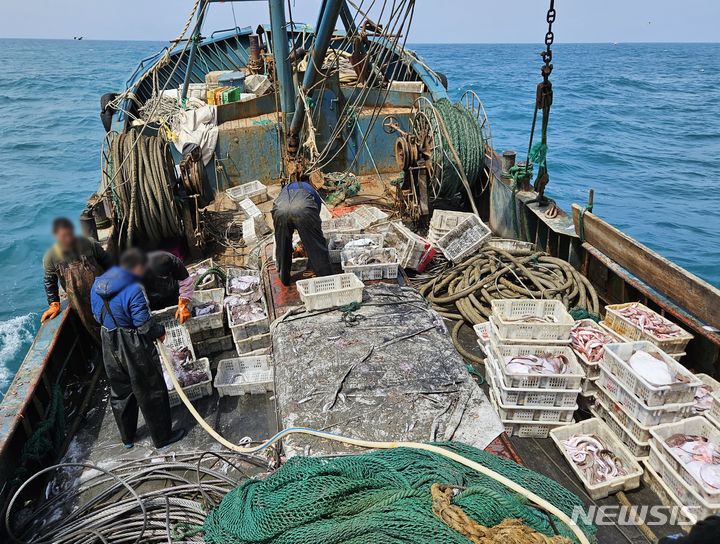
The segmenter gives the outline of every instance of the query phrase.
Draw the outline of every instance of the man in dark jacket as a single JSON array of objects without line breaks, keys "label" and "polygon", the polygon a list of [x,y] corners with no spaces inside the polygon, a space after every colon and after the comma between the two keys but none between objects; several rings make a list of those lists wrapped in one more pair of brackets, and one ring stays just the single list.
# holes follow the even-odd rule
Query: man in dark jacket
[{"label": "man in dark jacket", "polygon": [[132,252],[140,263],[136,271],[141,278],[149,300],[151,310],[155,311],[177,305],[176,317],[182,325],[190,316],[188,305],[193,293],[192,279],[182,261],[171,253],[163,251],[156,251],[145,254],[142,250],[132,249],[127,252]]},{"label": "man in dark jacket", "polygon": [[83,324],[96,342],[100,344],[100,330],[93,317],[90,306],[90,290],[95,279],[113,264],[111,257],[98,242],[87,238],[75,236],[73,223],[68,218],[58,217],[53,222],[52,231],[56,242],[46,253],[43,260],[44,278],[44,285],[49,307],[40,318],[42,323],[57,316],[61,311],[59,291],[59,285],[64,289],[68,297],[70,305],[75,311]]},{"label": "man in dark jacket", "polygon": [[144,267],[136,252],[128,251],[121,258],[121,267],[113,267],[96,279],[92,287],[91,300],[93,314],[100,324],[104,365],[111,385],[111,405],[124,445],[129,448],[133,446],[138,420],[138,408],[141,410],[153,442],[157,448],[165,447],[181,439],[186,434],[182,428],[173,432],[168,394],[154,341],[163,338],[166,330],[155,322],[150,312],[150,307],[138,274]]},{"label": "man in dark jacket", "polygon": [[276,255],[277,265],[281,280],[284,285],[289,285],[291,281],[290,273],[292,262],[292,239],[294,231],[297,230],[308,257],[308,263],[317,276],[324,276],[332,274],[327,244],[322,231],[322,223],[320,217],[320,212],[322,201],[321,197],[309,182],[292,182],[286,185],[275,200],[272,211],[275,233]]}]

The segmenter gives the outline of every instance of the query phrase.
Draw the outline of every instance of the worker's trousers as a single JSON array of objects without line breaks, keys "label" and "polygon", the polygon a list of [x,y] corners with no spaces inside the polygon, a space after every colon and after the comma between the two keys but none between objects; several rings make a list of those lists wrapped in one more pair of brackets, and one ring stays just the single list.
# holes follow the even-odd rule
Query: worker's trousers
[{"label": "worker's trousers", "polygon": [[147,427],[153,442],[157,447],[163,444],[170,438],[172,423],[167,388],[161,371],[157,351],[152,341],[136,330],[119,327],[112,330],[102,327],[101,334],[104,365],[111,385],[111,405],[123,443],[128,444],[134,443],[138,420],[138,408],[142,411]]},{"label": "worker's trousers", "polygon": [[276,258],[281,281],[284,285],[289,285],[291,281],[290,275],[292,262],[292,239],[294,231],[297,230],[308,258],[309,265],[318,277],[332,274],[327,245],[323,235],[321,221],[316,202],[308,192],[302,189],[288,192],[282,191],[274,203],[272,213],[275,232]]}]

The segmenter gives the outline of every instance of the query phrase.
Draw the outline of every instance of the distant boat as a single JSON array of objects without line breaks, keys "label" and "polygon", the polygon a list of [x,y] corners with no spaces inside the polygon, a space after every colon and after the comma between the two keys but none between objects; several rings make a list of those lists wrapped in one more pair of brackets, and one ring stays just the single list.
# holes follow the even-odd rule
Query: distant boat
[{"label": "distant boat", "polygon": [[78,40],[79,41],[83,39],[83,37],[81,36],[74,36],[73,38],[74,40]]}]

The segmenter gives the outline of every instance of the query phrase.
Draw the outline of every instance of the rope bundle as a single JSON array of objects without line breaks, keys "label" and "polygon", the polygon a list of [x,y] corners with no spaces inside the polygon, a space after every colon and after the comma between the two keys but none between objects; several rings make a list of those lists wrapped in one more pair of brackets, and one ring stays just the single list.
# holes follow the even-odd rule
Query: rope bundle
[{"label": "rope bundle", "polygon": [[111,141],[110,156],[113,165],[120,165],[120,169],[109,181],[109,186],[112,193],[116,217],[120,225],[119,241],[125,248],[137,244],[153,246],[164,240],[180,236],[182,232],[175,208],[173,190],[176,178],[172,159],[167,152],[166,144],[160,137],[138,135],[133,131],[119,134]]}]

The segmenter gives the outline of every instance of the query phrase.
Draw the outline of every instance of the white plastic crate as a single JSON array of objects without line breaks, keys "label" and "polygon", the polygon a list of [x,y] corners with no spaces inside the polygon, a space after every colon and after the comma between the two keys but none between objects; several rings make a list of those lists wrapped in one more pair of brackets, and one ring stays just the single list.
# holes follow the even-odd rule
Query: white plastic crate
[{"label": "white plastic crate", "polygon": [[271,345],[271,334],[267,333],[250,337],[239,341],[234,342],[237,354],[240,355],[246,355],[259,350],[267,348]]},{"label": "white plastic crate", "polygon": [[336,264],[341,263],[341,252],[349,242],[361,240],[370,240],[376,248],[383,248],[384,237],[382,234],[358,233],[352,233],[330,232],[326,238],[330,262]]},{"label": "white plastic crate", "polygon": [[326,236],[332,233],[338,232],[347,233],[360,233],[362,230],[355,216],[351,213],[338,217],[322,221],[322,231]]},{"label": "white plastic crate", "polygon": [[389,224],[387,237],[393,241],[393,244],[388,243],[387,245],[395,248],[398,252],[398,256],[400,264],[403,268],[422,271],[429,260],[434,256],[435,252],[429,241],[426,240],[410,230],[401,223],[396,221]]},{"label": "white plastic crate", "polygon": [[620,439],[634,457],[639,460],[649,458],[649,442],[642,443],[637,441],[620,423],[611,410],[607,408],[603,402],[596,398],[596,403],[589,408],[593,416],[602,419],[619,439]]},{"label": "white plastic crate", "polygon": [[213,260],[209,258],[194,264],[187,266],[188,273],[193,279],[193,286],[195,290],[212,289],[217,287],[217,277],[211,274],[205,277],[199,285],[195,285],[201,274],[202,270],[206,270],[215,267]]},{"label": "white plastic crate", "polygon": [[709,413],[705,415],[717,426],[720,427],[720,391],[716,391],[712,393],[713,399],[713,405]]},{"label": "white plastic crate", "polygon": [[480,323],[473,326],[473,329],[477,336],[480,343],[485,347],[490,341],[490,322],[488,321],[486,322]]},{"label": "white plastic crate", "polygon": [[490,315],[488,324],[490,339],[493,345],[520,345],[543,346],[553,345],[556,346],[569,346],[569,340],[555,341],[547,340],[523,339],[505,338],[500,335],[496,316]]},{"label": "white plastic crate", "polygon": [[433,211],[429,227],[428,235],[428,239],[434,244],[441,238],[451,230],[455,228],[466,219],[474,214],[470,212],[461,212],[449,210],[440,210],[438,209]]},{"label": "white plastic crate", "polygon": [[[571,348],[572,346],[573,330],[578,326],[595,329],[607,335],[612,341],[606,343],[616,343],[624,341],[620,336],[610,330],[604,328],[591,319],[583,319],[577,321],[571,330]],[[573,350],[582,366],[587,378],[594,379],[599,376],[599,361],[592,362],[583,354],[573,348]]]},{"label": "white plastic crate", "polygon": [[354,302],[358,303],[362,302],[364,285],[355,274],[341,274],[300,280],[295,283],[301,299],[305,304],[307,311],[315,311],[349,304]]},{"label": "white plastic crate", "polygon": [[[582,380],[585,376],[581,367],[570,348],[566,346],[534,346],[512,345],[491,345],[505,384],[511,387],[547,389],[563,389],[567,390],[580,388]],[[543,356],[543,354],[560,355],[564,356],[568,362],[565,374],[543,374],[539,373],[531,374],[509,373],[505,361],[507,357],[515,357],[525,355]]]},{"label": "white plastic crate", "polygon": [[679,509],[680,515],[676,522],[684,531],[688,532],[692,526],[696,524],[698,520],[692,512],[686,506],[681,503],[679,499],[650,465],[647,461],[642,461],[643,472],[642,481],[644,485],[656,494],[660,503],[667,507],[675,507]]},{"label": "white plastic crate", "polygon": [[221,360],[219,360],[214,384],[220,397],[225,396],[236,396],[248,394],[262,394],[274,391],[274,373],[269,355],[255,355]]},{"label": "white plastic crate", "polygon": [[[714,411],[719,418],[720,416],[720,406],[717,406],[718,403],[714,395],[720,393],[720,382],[719,382],[706,374],[696,374],[695,377],[700,380],[703,385],[710,388],[710,397],[712,401],[708,410],[707,413],[701,410],[695,409],[695,413],[705,415],[710,414],[714,419],[716,418],[712,415]],[[700,392],[698,391],[696,395]]]},{"label": "white plastic crate", "polygon": [[505,404],[498,400],[497,388],[492,373],[488,373],[487,377],[492,393],[496,395],[495,402],[495,406],[499,416],[503,420],[533,422],[533,421],[554,423],[563,422],[569,422],[573,419],[573,415],[579,406],[563,407],[531,406],[529,405],[522,406]]},{"label": "white plastic crate", "polygon": [[535,243],[511,239],[497,238],[490,238],[486,243],[487,246],[493,249],[501,250],[510,252],[519,251],[532,251],[535,247]]},{"label": "white plastic crate", "polygon": [[[567,461],[573,471],[582,482],[591,499],[596,500],[606,497],[616,492],[637,489],[640,485],[640,480],[643,470],[633,456],[625,446],[604,422],[598,418],[591,418],[576,424],[557,428],[550,431],[550,436]],[[585,435],[592,434],[598,437],[611,452],[622,462],[626,475],[613,478],[603,482],[593,483],[589,482],[581,469],[572,460],[563,442],[578,434]]]},{"label": "white plastic crate", "polygon": [[258,179],[238,186],[227,189],[226,193],[234,202],[238,203],[242,202],[245,198],[249,198],[253,203],[258,204],[262,203],[268,200],[269,198],[266,186],[262,184]]},{"label": "white plastic crate", "polygon": [[[177,310],[177,306],[173,306],[164,309],[152,312],[153,317],[155,318],[157,323],[163,326],[165,330],[165,337],[163,344],[169,351],[176,351],[184,347],[190,351],[192,360],[196,360],[196,355],[192,343],[190,334],[186,326],[180,323],[175,317]],[[162,357],[162,350],[160,354]]]},{"label": "white plastic crate", "polygon": [[491,230],[477,216],[473,215],[468,217],[455,228],[451,230],[436,242],[437,247],[440,249],[447,259],[456,263],[461,261],[475,252],[480,248],[491,235]]},{"label": "white plastic crate", "polygon": [[[213,388],[212,381],[212,374],[209,361],[206,357],[194,361],[195,366],[203,369],[207,377],[207,379],[195,384],[182,388],[185,395],[190,401],[197,400],[204,397],[212,395]],[[182,401],[177,391],[173,388],[172,390],[168,390],[169,402],[171,407],[180,405]]]},{"label": "white plastic crate", "polygon": [[580,389],[562,390],[543,389],[533,388],[510,388],[505,384],[498,368],[497,363],[492,355],[488,355],[486,359],[486,375],[492,371],[499,402],[510,405],[521,406],[572,407],[577,406],[577,399]]},{"label": "white plastic crate", "polygon": [[588,379],[589,378],[584,378],[581,383],[581,392],[580,394],[584,397],[589,398],[595,396],[598,388],[596,384],[598,378]]},{"label": "white plastic crate", "polygon": [[[568,424],[563,422],[559,422],[555,423],[542,421],[521,421],[503,420],[501,417],[505,432],[509,436],[513,436],[521,438],[548,438],[550,431],[554,428]],[[497,413],[499,411],[498,402],[493,391],[490,391],[490,401]]]},{"label": "white plastic crate", "polygon": [[262,213],[255,203],[249,198],[245,198],[245,199],[238,203],[238,209],[242,214],[244,219],[263,215]]},{"label": "white plastic crate", "polygon": [[[652,343],[645,341],[631,343],[611,344],[606,344],[603,361],[610,372],[649,407],[690,402],[694,400],[695,393],[701,382],[694,375]],[[672,372],[683,376],[688,383],[680,382],[661,386],[653,385],[636,372],[627,362],[637,350],[642,350],[662,358]]]},{"label": "white plastic crate", "polygon": [[652,426],[677,421],[689,417],[693,412],[694,402],[679,404],[670,404],[660,407],[649,407],[641,401],[617,378],[610,372],[603,360],[600,364],[601,374],[597,383],[599,387],[603,388],[615,402],[622,404],[630,415],[636,419],[641,425]]},{"label": "white plastic crate", "polygon": [[651,441],[650,444],[650,455],[647,463],[657,474],[683,505],[688,508],[697,519],[704,519],[715,514],[720,513],[720,502],[710,502],[702,498],[695,489],[684,480],[672,467],[665,456],[662,455],[658,449],[658,445]]},{"label": "white plastic crate", "polygon": [[225,269],[226,275],[226,284],[225,288],[227,296],[240,295],[246,295],[250,292],[233,292],[231,289],[231,279],[244,276],[253,276],[258,279],[257,284],[259,291],[262,292],[262,284],[259,271],[254,269],[248,269],[233,267],[229,267]]},{"label": "white plastic crate", "polygon": [[[345,273],[354,273],[360,280],[367,281],[397,278],[398,274],[399,264],[397,252],[394,248],[378,248],[376,249],[369,248],[365,249],[344,249],[341,253],[341,264],[342,268]],[[384,262],[371,262],[367,264],[350,264],[350,259],[366,258],[371,261],[380,257]]]},{"label": "white plastic crate", "polygon": [[265,220],[264,215],[261,214],[244,220],[242,224],[243,238],[245,245],[249,247],[256,244],[265,236],[271,233],[272,231]]},{"label": "white plastic crate", "polygon": [[352,211],[350,215],[353,215],[361,229],[365,229],[377,223],[387,221],[388,215],[377,208],[372,206],[359,206]]},{"label": "white plastic crate", "polygon": [[[570,332],[575,322],[559,300],[513,299],[491,301],[493,321],[501,338],[516,341],[525,339],[530,340],[543,340],[549,343],[561,343],[566,344],[570,342]],[[554,319],[554,322],[531,322],[527,320],[529,317]]]},{"label": "white plastic crate", "polygon": [[[680,332],[677,336],[667,339],[661,339],[649,332],[643,330],[637,325],[629,319],[619,314],[617,311],[628,307],[634,305],[641,309],[652,311],[644,305],[638,302],[633,302],[621,304],[609,305],[605,307],[606,312],[605,323],[612,329],[632,341],[638,341],[645,340],[654,344],[667,353],[672,354],[677,354],[684,351],[684,348],[694,336],[680,328]],[[666,323],[675,325],[674,323],[653,311],[657,315]]]},{"label": "white plastic crate", "polygon": [[222,330],[224,328],[223,313],[224,288],[220,288],[207,290],[195,291],[189,305],[191,316],[195,306],[203,305],[211,302],[217,304],[217,310],[209,314],[195,317],[190,317],[185,323],[186,328],[192,335],[202,331]]},{"label": "white plastic crate", "polygon": [[696,416],[680,422],[655,427],[650,430],[653,439],[650,443],[657,447],[658,451],[670,465],[674,471],[680,475],[698,494],[701,498],[710,503],[720,504],[720,490],[710,486],[688,470],[685,464],[672,452],[665,441],[675,434],[685,434],[705,437],[713,448],[720,453],[720,430],[702,416]]},{"label": "white plastic crate", "polygon": [[650,433],[652,426],[644,425],[637,421],[627,410],[623,405],[613,400],[609,393],[602,386],[598,385],[596,395],[596,400],[602,403],[604,406],[613,416],[627,433],[638,443],[648,445],[651,436]]},{"label": "white plastic crate", "polygon": [[269,333],[269,320],[266,302],[264,296],[261,300],[264,310],[264,317],[252,320],[241,322],[234,322],[232,318],[231,309],[231,305],[226,305],[226,309],[228,321],[228,325],[235,343],[241,342],[252,337]]}]

